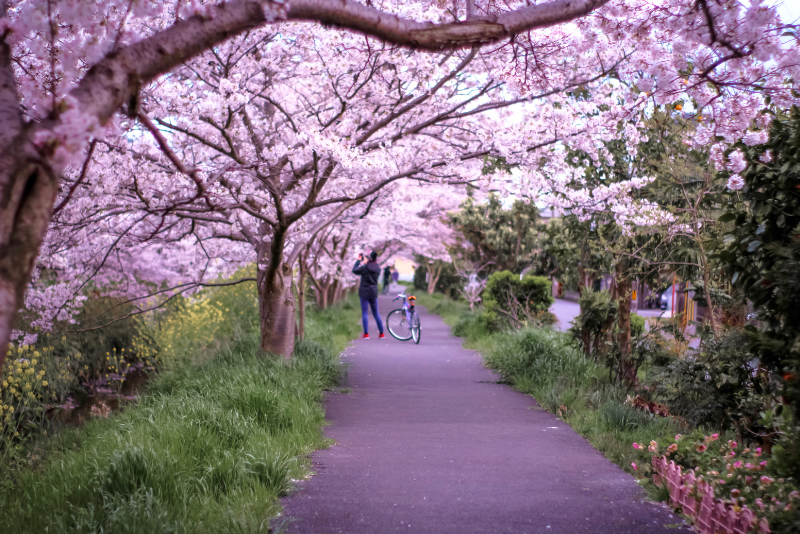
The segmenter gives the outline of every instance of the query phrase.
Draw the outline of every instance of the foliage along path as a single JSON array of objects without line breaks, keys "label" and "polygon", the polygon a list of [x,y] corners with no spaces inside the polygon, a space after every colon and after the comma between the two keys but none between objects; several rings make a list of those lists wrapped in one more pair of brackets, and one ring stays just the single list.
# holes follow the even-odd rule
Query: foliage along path
[{"label": "foliage along path", "polygon": [[[284,500],[284,518],[290,520],[289,533],[378,533],[399,531],[441,533],[499,532],[528,533],[639,533],[674,532],[679,518],[655,504],[642,502],[643,493],[632,477],[610,462],[565,423],[537,406],[532,398],[495,383],[497,376],[483,366],[479,353],[464,349],[440,318],[421,309],[422,337],[420,345],[390,339],[380,340],[370,317],[371,340],[358,340],[342,357],[349,365],[347,385],[353,392],[331,394],[326,401],[327,418],[332,423],[325,432],[337,444],[313,455],[315,475]],[[379,304],[383,316],[393,307],[389,297],[380,297]]]}]

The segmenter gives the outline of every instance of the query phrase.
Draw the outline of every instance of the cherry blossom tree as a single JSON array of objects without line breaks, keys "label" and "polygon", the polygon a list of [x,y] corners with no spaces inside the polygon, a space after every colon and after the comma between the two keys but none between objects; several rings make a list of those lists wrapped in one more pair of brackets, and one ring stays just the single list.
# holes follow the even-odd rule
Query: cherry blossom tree
[{"label": "cherry blossom tree", "polygon": [[[141,94],[135,122],[126,123],[124,136],[102,142],[104,153],[65,181],[73,192],[69,205],[55,215],[68,228],[83,228],[88,207],[113,226],[100,234],[111,247],[99,257],[95,252],[107,247],[87,239],[71,248],[89,248],[85,255],[93,265],[77,271],[100,276],[112,248],[128,248],[130,243],[194,243],[200,254],[237,268],[243,259],[256,262],[263,348],[271,353],[291,355],[295,334],[294,265],[315,238],[357,204],[370,201],[365,210],[391,222],[394,213],[391,201],[374,208],[375,194],[406,177],[425,184],[462,184],[462,174],[478,173],[489,134],[474,107],[475,102],[490,110],[516,103],[503,100],[499,84],[464,73],[477,55],[476,50],[433,56],[367,43],[360,36],[333,30],[287,39],[259,30],[231,40],[192,60]],[[392,228],[364,236],[373,245],[398,241]],[[193,282],[219,272],[198,261]],[[166,272],[156,272],[155,283],[167,282]],[[46,256],[51,261],[63,261],[55,251]],[[113,273],[128,272],[114,261]],[[117,179],[107,180],[110,168]],[[405,199],[404,210],[414,209]],[[71,284],[81,289],[85,282]]]},{"label": "cherry blossom tree", "polygon": [[[795,101],[793,80],[799,80],[797,52],[780,41],[789,28],[764,3],[729,0],[557,0],[529,6],[527,1],[360,3],[350,0],[235,0],[220,4],[193,2],[166,5],[154,0],[17,0],[3,0],[0,24],[0,219],[0,343],[6,343],[53,212],[63,213],[89,181],[112,192],[118,174],[107,168],[103,179],[82,178],[92,173],[94,156],[97,151],[125,175],[144,219],[130,228],[143,250],[148,242],[168,267],[167,246],[188,238],[187,229],[203,228],[194,239],[205,246],[213,229],[227,227],[237,247],[204,251],[216,270],[245,258],[255,246],[270,247],[270,258],[297,259],[305,242],[352,206],[376,193],[365,184],[351,192],[317,189],[313,184],[334,183],[352,160],[357,166],[400,144],[412,160],[392,161],[385,180],[436,174],[436,180],[451,179],[460,160],[492,153],[523,169],[519,177],[487,176],[474,185],[505,189],[518,195],[537,195],[545,188],[568,189],[551,170],[564,167],[565,143],[582,150],[593,159],[602,157],[602,144],[616,136],[621,126],[631,137],[651,104],[681,101],[702,123],[692,141],[699,144],[743,138],[748,128],[763,130],[770,118],[758,113],[767,97],[781,106]],[[323,29],[293,26],[289,21],[309,21],[349,29],[396,45],[439,52],[471,49],[424,62],[415,54],[393,75],[408,94],[380,104],[375,117],[345,109],[349,90],[364,82],[333,78],[334,98],[326,91],[309,99],[315,73],[289,55],[295,45],[314,50],[312,37]],[[415,119],[418,98],[408,83],[429,91],[450,72],[473,68],[476,91],[501,85],[502,99],[485,94],[449,112],[444,103]],[[266,122],[288,129],[302,107],[315,110],[316,127],[291,134],[295,146],[277,148],[293,154],[283,163],[265,156],[253,138],[265,139],[259,115],[288,117]],[[370,39],[352,36],[317,53],[326,69],[343,58],[365,76],[377,67],[364,57],[403,55]],[[451,149],[434,159],[413,155],[412,140],[443,122],[469,122],[466,138],[449,140]],[[279,302],[287,293],[288,261],[260,262],[259,284],[266,289],[264,302]],[[268,326],[264,343],[284,353],[288,345],[288,312],[267,304]],[[223,75],[230,57],[248,63],[260,51],[265,68],[237,80]],[[297,88],[289,113],[263,100],[272,86]],[[138,215],[103,209],[93,215],[100,225],[133,224]],[[606,191],[627,218],[639,216],[623,194],[636,183]],[[202,132],[180,112],[202,113],[203,104],[217,110]],[[172,172],[175,188],[138,188],[135,183]],[[115,157],[124,148],[121,139],[134,145],[129,164]],[[244,233],[243,216],[261,221],[249,239]],[[297,189],[307,193],[300,204],[281,196]],[[263,179],[274,182],[258,196],[251,186]],[[402,79],[410,71],[420,73],[430,68],[432,78]],[[199,141],[188,143],[193,133],[217,145],[221,151]],[[238,146],[248,145],[250,154],[236,162]],[[231,122],[223,121],[224,108],[231,108]],[[251,50],[255,40],[270,45]],[[81,226],[65,216],[64,226]],[[99,233],[87,221],[85,232]],[[343,116],[324,127],[341,109]],[[573,188],[576,205],[584,201]],[[144,142],[156,138],[146,151]]]},{"label": "cherry blossom tree", "polygon": [[[140,90],[186,61],[232,37],[281,20],[309,21],[344,27],[397,44],[423,49],[456,49],[494,42],[533,28],[550,26],[584,16],[603,4],[604,0],[558,0],[540,5],[526,6],[492,17],[466,22],[420,22],[350,0],[238,0],[215,5],[177,4],[177,9],[166,9],[165,3],[153,0],[107,0],[92,2],[61,0],[1,0],[0,5],[0,175],[0,248],[0,345],[6,345],[48,227],[63,173],[75,155],[114,122],[115,113],[125,106],[128,116],[136,116]],[[202,185],[196,182],[198,194],[203,197]],[[414,6],[420,16],[425,6]],[[0,350],[0,365],[6,352]]]}]

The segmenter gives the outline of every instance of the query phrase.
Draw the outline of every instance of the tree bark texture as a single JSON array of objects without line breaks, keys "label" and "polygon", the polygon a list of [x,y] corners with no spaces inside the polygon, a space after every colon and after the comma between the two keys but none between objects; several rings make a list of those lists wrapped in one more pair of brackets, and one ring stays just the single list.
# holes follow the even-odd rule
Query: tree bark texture
[{"label": "tree bark texture", "polygon": [[[436,285],[440,277],[443,267],[440,262],[435,262],[428,270],[429,277],[427,290],[428,294],[432,295],[435,291]],[[439,264],[437,269],[437,263]]]},{"label": "tree bark texture", "polygon": [[[588,255],[584,252],[582,255],[582,262],[579,262],[578,269],[578,293],[580,297],[584,290],[590,291],[593,289],[589,280],[590,275],[583,264],[583,261],[588,261]],[[584,351],[587,356],[591,356],[593,352],[596,353],[600,348],[598,342],[599,337],[592,340],[590,332],[584,328],[581,333],[581,343]],[[579,301],[579,312],[581,316],[585,316],[585,306]]]},{"label": "tree bark texture", "polygon": [[284,251],[286,236],[285,229],[275,229],[271,242],[260,245],[257,256],[258,262],[257,278],[261,333],[261,347],[265,352],[291,359],[294,346],[296,324],[295,307],[295,300],[292,289],[293,274],[291,266],[284,261]]},{"label": "tree bark texture", "polygon": [[708,316],[715,336],[719,336],[720,334],[718,323],[715,312],[709,286],[710,284],[710,270],[707,261],[704,261],[703,268],[703,280],[704,298],[705,298],[708,311]]},{"label": "tree bark texture", "polygon": [[618,262],[615,267],[616,289],[616,297],[618,305],[618,318],[617,323],[618,327],[617,340],[620,352],[620,367],[621,375],[627,384],[634,384],[636,381],[636,374],[637,370],[635,365],[631,358],[631,293],[632,285],[630,277],[626,274],[623,262]]},{"label": "tree bark texture", "polygon": [[298,304],[298,337],[302,340],[305,336],[305,285],[306,271],[305,262],[302,258],[299,264],[297,284]]},{"label": "tree bark texture", "polygon": [[58,178],[46,160],[46,154],[39,153],[30,141],[30,127],[24,123],[11,62],[10,48],[4,40],[0,40],[0,375],[2,370],[7,350],[20,308],[24,307],[24,295],[31,278],[39,250],[47,231],[58,190]]}]

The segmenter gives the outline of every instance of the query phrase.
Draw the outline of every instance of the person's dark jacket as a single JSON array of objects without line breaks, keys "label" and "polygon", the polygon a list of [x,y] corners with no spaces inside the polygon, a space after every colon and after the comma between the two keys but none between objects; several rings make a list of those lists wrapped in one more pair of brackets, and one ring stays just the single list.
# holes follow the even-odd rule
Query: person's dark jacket
[{"label": "person's dark jacket", "polygon": [[380,266],[375,262],[371,261],[361,266],[361,261],[356,261],[352,272],[357,275],[361,275],[361,281],[359,289],[359,297],[363,299],[376,299],[378,295],[378,281],[380,276],[381,270]]}]

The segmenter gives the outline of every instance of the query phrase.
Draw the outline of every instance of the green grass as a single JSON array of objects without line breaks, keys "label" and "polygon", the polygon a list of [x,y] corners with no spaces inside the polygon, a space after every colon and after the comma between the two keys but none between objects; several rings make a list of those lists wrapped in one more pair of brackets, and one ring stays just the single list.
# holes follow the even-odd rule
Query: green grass
[{"label": "green grass", "polygon": [[268,532],[270,519],[280,510],[276,499],[290,488],[293,480],[308,475],[307,453],[327,445],[322,433],[324,414],[321,404],[323,390],[333,388],[343,372],[337,355],[358,332],[358,314],[351,302],[320,313],[310,313],[306,340],[297,343],[292,361],[262,357],[256,332],[242,333],[226,341],[207,363],[186,366],[155,378],[143,400],[108,419],[94,419],[82,427],[70,429],[37,446],[33,453],[45,457],[34,466],[14,471],[0,471],[0,532],[69,532],[156,533],[179,532]]},{"label": "green grass", "polygon": [[[499,373],[503,382],[526,394],[533,396],[541,407],[557,415],[571,426],[609,459],[631,474],[635,473],[630,463],[638,459],[632,447],[633,442],[645,443],[663,436],[678,434],[680,430],[671,419],[655,416],[624,404],[627,394],[624,388],[609,383],[607,369],[586,358],[571,342],[568,335],[548,328],[527,328],[516,331],[490,333],[480,321],[479,315],[470,313],[467,305],[436,296],[428,297],[419,301],[435,314],[441,310],[445,322],[453,328],[454,334],[462,337],[466,346],[477,349],[483,354],[486,365]],[[666,496],[650,482],[644,482],[645,486],[653,499],[662,500]]]}]

